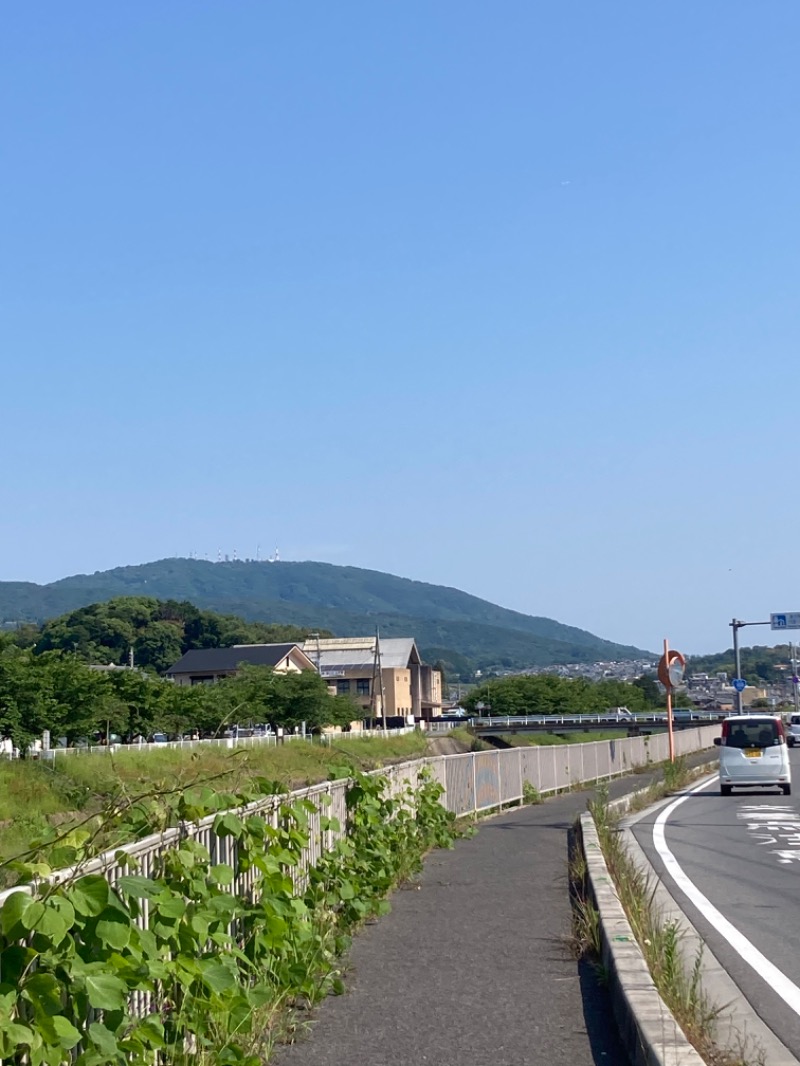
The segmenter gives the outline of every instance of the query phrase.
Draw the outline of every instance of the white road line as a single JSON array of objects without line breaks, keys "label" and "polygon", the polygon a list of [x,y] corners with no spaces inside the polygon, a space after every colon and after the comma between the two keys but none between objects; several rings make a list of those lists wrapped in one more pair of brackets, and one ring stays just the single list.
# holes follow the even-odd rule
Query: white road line
[{"label": "white road line", "polygon": [[800,988],[789,979],[741,933],[731,923],[700,891],[684,872],[666,843],[665,827],[670,816],[692,793],[700,791],[707,786],[706,782],[672,803],[659,814],[653,828],[654,845],[674,882],[706,919],[740,956],[775,992],[794,1012],[800,1016]]}]

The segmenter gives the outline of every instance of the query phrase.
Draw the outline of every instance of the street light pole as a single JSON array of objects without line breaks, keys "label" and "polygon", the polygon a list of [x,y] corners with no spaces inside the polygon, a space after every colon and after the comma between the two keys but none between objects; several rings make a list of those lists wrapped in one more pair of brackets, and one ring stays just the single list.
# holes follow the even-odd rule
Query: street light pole
[{"label": "street light pole", "polygon": [[[761,622],[745,622],[734,618],[729,624],[733,630],[733,646],[735,662],[736,680],[741,678],[741,666],[738,635],[738,630],[744,626],[759,625],[770,625],[771,621]],[[743,713],[742,704],[742,694],[737,687],[736,692],[736,713],[740,715]]]},{"label": "street light pole", "polygon": [[[733,630],[733,644],[735,664],[735,676],[737,680],[741,677],[741,667],[738,634],[739,629],[744,623],[734,618],[730,624]],[[736,712],[739,716],[743,713],[742,708],[742,692],[736,689]]]}]

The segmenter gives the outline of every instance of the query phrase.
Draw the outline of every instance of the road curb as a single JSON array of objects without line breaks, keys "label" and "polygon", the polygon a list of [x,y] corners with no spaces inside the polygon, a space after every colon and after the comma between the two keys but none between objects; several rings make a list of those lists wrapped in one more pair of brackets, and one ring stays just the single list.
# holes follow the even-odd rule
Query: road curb
[{"label": "road curb", "polygon": [[587,876],[599,914],[602,945],[602,960],[607,972],[615,1018],[626,1049],[634,1066],[705,1066],[704,1061],[689,1042],[656,988],[643,955],[635,938],[608,871],[592,816],[588,812],[581,815],[582,844],[587,866]]},{"label": "road curb", "polygon": [[[599,914],[603,963],[608,973],[614,1013],[624,1044],[634,1066],[705,1066],[704,1061],[685,1036],[654,984],[642,952],[634,936],[605,863],[593,817],[587,812],[581,816],[582,840],[589,882]],[[769,1066],[800,1066],[800,1062],[763,1022],[715,957],[667,889],[628,827],[623,827],[630,856],[654,886],[654,901],[666,920],[678,920],[684,935],[682,956],[694,958],[699,947],[703,948],[702,980],[704,989],[713,1001],[725,1004],[719,1020],[726,1028],[719,1043],[734,1049],[745,1039],[752,1041],[766,1056]],[[643,788],[609,803],[609,808],[627,810],[635,799],[649,791]],[[648,812],[673,800],[673,795],[648,807]],[[717,760],[707,763],[710,772],[717,770]]]}]

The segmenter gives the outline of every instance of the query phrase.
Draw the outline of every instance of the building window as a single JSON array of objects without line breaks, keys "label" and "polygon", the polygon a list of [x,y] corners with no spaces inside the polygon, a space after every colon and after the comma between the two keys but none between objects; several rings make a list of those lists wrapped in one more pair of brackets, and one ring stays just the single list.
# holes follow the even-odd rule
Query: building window
[{"label": "building window", "polygon": [[339,679],[336,683],[336,687],[337,695],[350,695],[350,679]]},{"label": "building window", "polygon": [[365,679],[357,679],[356,683],[358,696],[370,696],[370,678]]}]

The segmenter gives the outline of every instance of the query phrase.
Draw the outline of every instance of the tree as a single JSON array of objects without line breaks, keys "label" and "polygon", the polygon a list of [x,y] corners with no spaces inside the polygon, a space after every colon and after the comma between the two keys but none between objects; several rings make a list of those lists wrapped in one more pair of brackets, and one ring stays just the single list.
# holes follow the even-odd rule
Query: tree
[{"label": "tree", "polygon": [[37,720],[35,733],[40,734],[46,728],[50,730],[54,739],[64,736],[70,744],[82,737],[90,738],[97,733],[104,735],[122,730],[125,720],[115,712],[111,689],[106,675],[89,669],[73,657],[51,652],[39,659],[49,675],[49,688],[51,695],[51,704],[46,715]]},{"label": "tree", "polygon": [[138,670],[119,670],[109,673],[108,678],[112,710],[109,717],[118,725],[115,731],[130,739],[139,736],[147,737],[154,732],[166,728],[175,704],[175,692],[179,687],[155,677],[147,675]]},{"label": "tree", "polygon": [[40,631],[32,627],[18,634],[17,643],[33,643],[33,632],[39,635],[35,641],[37,653],[55,650],[67,652],[87,663],[125,665],[133,648],[137,665],[162,674],[187,651],[196,648],[229,647],[238,644],[303,642],[309,631],[296,626],[246,621],[240,618],[201,610],[188,601],[164,600],[141,596],[115,598],[103,603],[96,603],[47,622]]},{"label": "tree", "polygon": [[662,701],[662,694],[657,682],[651,675],[643,675],[631,683],[642,692],[646,704],[653,706],[659,706]]},{"label": "tree", "polygon": [[487,705],[494,716],[590,714],[600,714],[615,706],[625,706],[634,711],[646,709],[647,702],[642,688],[631,683],[609,680],[594,682],[584,678],[569,679],[546,674],[516,676],[489,681],[473,690],[461,703],[474,714],[479,703]]},{"label": "tree", "polygon": [[148,624],[135,639],[135,659],[140,666],[145,666],[159,673],[163,673],[183,655],[183,632],[181,627],[172,622],[156,620]]},{"label": "tree", "polygon": [[11,739],[17,747],[27,748],[35,738],[40,721],[48,722],[52,704],[52,695],[42,671],[32,667],[33,656],[31,651],[8,646],[0,654],[0,735]]}]

